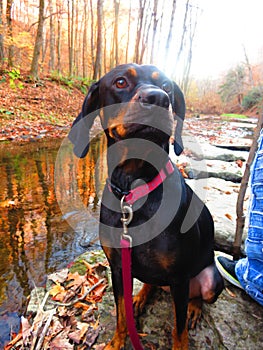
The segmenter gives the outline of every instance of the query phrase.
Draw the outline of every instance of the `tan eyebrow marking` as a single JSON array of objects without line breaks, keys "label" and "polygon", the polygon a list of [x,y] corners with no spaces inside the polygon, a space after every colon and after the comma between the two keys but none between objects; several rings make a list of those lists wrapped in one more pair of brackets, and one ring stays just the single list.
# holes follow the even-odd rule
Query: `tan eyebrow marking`
[{"label": "tan eyebrow marking", "polygon": [[129,68],[128,71],[129,74],[130,72],[131,76],[136,77],[137,77],[137,72],[135,68]]},{"label": "tan eyebrow marking", "polygon": [[152,78],[156,80],[159,78],[160,74],[158,71],[154,71],[152,74]]}]

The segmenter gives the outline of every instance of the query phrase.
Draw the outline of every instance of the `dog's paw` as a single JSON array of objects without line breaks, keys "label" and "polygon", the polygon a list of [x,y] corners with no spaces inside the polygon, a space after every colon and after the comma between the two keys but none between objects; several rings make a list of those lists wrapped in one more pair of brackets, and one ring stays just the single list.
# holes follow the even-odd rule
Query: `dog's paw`
[{"label": "dog's paw", "polygon": [[124,350],[124,342],[119,339],[118,339],[114,337],[104,348],[104,350]]},{"label": "dog's paw", "polygon": [[143,298],[139,295],[137,295],[133,297],[134,316],[137,317],[142,314],[147,300],[146,298]]},{"label": "dog's paw", "polygon": [[200,299],[193,299],[189,301],[188,308],[188,316],[187,314],[188,328],[190,329],[194,329],[199,321],[200,321],[202,313],[202,300]]},{"label": "dog's paw", "polygon": [[154,292],[155,288],[154,286],[148,284],[144,284],[143,286],[137,295],[133,297],[134,313],[135,317],[139,316],[143,311],[146,304],[149,298],[152,294]]}]

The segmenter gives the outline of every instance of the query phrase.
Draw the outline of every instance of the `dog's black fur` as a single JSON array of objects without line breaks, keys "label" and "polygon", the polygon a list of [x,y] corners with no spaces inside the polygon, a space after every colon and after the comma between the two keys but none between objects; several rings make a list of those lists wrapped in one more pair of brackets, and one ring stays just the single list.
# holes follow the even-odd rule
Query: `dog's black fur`
[{"label": "dog's black fur", "polygon": [[[95,116],[99,114],[108,141],[108,160],[109,182],[105,187],[102,200],[100,220],[100,237],[103,248],[110,263],[115,300],[117,307],[117,328],[113,338],[105,349],[123,349],[127,331],[123,298],[122,269],[119,241],[122,230],[121,214],[119,201],[123,195],[129,192],[134,183],[139,181],[150,182],[164,166],[169,158],[169,139],[173,132],[174,119],[178,120],[174,136],[174,150],[178,156],[183,149],[181,134],[185,111],[185,101],[180,88],[155,67],[148,65],[124,64],[115,68],[91,86],[80,113],[74,123],[69,136],[74,145],[74,152],[79,157],[84,157],[88,151],[89,139],[89,130],[93,123]],[[153,286],[169,286],[174,303],[175,313],[173,340],[173,349],[188,349],[187,321],[187,308],[192,317],[193,326],[201,315],[200,301],[214,302],[222,291],[223,281],[216,268],[214,261],[213,243],[214,239],[214,227],[212,218],[207,208],[185,182],[175,166],[175,172],[145,198],[134,204],[132,221],[129,226],[129,233],[133,238],[132,259],[132,276],[146,283],[134,300],[136,312],[141,312]]]}]

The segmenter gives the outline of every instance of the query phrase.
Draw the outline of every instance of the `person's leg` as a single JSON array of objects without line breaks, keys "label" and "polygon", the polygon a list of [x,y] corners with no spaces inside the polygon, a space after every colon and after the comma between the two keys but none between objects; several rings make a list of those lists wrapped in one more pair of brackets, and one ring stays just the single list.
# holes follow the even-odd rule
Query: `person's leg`
[{"label": "person's leg", "polygon": [[236,265],[236,274],[240,283],[243,288],[247,293],[249,295],[260,304],[263,306],[263,276],[262,272],[263,266],[263,262],[255,259],[244,258],[239,260]]},{"label": "person's leg", "polygon": [[236,264],[235,269],[236,275],[242,286],[248,294],[262,305],[263,305],[263,131],[261,131],[260,137],[258,142],[259,146],[251,172],[251,196],[249,212],[249,218],[248,235],[245,243],[245,247],[247,258],[239,260]]}]

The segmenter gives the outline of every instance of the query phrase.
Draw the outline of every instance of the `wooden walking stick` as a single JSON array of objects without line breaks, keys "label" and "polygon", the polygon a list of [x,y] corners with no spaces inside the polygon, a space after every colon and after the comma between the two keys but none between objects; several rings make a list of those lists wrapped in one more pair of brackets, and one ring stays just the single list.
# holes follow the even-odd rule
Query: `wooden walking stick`
[{"label": "wooden walking stick", "polygon": [[233,245],[233,256],[234,260],[238,260],[240,258],[241,252],[242,237],[245,223],[245,219],[243,207],[245,194],[247,188],[250,175],[250,168],[253,162],[258,147],[257,143],[263,124],[263,111],[259,117],[257,125],[254,131],[253,141],[250,149],[248,159],[246,165],[245,171],[241,181],[241,184],[236,205],[236,215],[237,213],[236,226],[235,237]]}]

